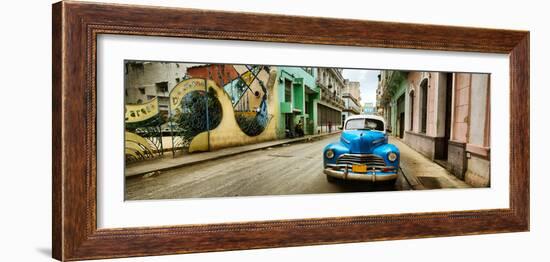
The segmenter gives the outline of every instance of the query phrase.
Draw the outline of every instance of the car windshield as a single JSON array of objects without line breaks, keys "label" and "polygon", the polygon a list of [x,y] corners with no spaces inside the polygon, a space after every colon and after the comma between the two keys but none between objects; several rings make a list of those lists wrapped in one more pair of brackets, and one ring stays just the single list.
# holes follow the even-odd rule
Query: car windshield
[{"label": "car windshield", "polygon": [[347,121],[345,128],[347,130],[371,130],[384,131],[384,126],[383,121],[374,119],[365,118],[363,119],[352,119]]}]

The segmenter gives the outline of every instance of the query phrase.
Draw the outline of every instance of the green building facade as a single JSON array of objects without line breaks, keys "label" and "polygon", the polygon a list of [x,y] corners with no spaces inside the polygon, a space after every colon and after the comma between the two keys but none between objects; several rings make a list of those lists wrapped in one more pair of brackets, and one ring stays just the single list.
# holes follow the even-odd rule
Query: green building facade
[{"label": "green building facade", "polygon": [[277,74],[277,89],[280,106],[280,110],[279,127],[277,131],[279,138],[285,137],[285,131],[288,130],[294,133],[296,125],[301,123],[305,134],[308,135],[314,134],[317,127],[317,102],[320,100],[319,91],[315,84],[316,76],[316,71],[311,68],[293,67],[278,67]]},{"label": "green building facade", "polygon": [[380,85],[384,86],[382,95],[378,98],[383,110],[383,114],[386,120],[388,126],[391,130],[391,135],[397,136],[403,138],[405,130],[405,116],[406,100],[405,98],[408,87],[407,72],[397,71],[386,71],[382,73]]},{"label": "green building facade", "polygon": [[391,110],[391,123],[392,135],[397,136],[403,138],[405,123],[405,95],[408,85],[407,79],[402,79],[390,100]]}]

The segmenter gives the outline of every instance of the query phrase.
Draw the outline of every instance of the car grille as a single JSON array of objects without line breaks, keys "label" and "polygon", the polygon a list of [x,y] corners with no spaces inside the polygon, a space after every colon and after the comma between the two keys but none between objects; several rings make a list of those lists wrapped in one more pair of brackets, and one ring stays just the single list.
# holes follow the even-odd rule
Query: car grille
[{"label": "car grille", "polygon": [[383,158],[380,157],[376,155],[370,154],[342,154],[337,160],[337,164],[353,165],[354,164],[363,164],[369,166],[385,166],[386,164]]}]

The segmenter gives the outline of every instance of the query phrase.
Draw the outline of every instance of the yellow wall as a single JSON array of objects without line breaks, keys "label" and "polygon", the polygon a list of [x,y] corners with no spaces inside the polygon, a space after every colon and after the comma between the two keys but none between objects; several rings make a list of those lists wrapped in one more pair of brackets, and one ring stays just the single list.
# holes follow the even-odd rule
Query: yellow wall
[{"label": "yellow wall", "polygon": [[[267,126],[263,132],[256,136],[249,136],[242,132],[236,120],[231,100],[228,94],[224,91],[222,87],[218,87],[214,81],[208,80],[208,87],[215,90],[222,108],[222,119],[219,125],[214,129],[209,132],[204,132],[199,134],[192,140],[189,148],[189,152],[204,151],[208,151],[208,144],[211,150],[215,150],[227,147],[237,146],[255,143],[277,139],[277,125],[280,117],[279,108],[277,104],[278,99],[277,94],[274,89],[276,82],[277,74],[276,69],[271,69],[269,75],[265,74],[268,80],[264,81],[267,85],[268,97],[267,102],[270,119]],[[195,81],[199,84],[205,80]],[[195,79],[190,79],[189,82]],[[184,84],[184,82],[179,84]]]}]

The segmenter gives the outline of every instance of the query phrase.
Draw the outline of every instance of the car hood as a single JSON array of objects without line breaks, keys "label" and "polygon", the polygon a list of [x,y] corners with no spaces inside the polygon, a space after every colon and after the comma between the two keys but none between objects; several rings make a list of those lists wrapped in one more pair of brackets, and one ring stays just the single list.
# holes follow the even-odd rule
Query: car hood
[{"label": "car hood", "polygon": [[366,154],[371,153],[374,148],[382,144],[386,143],[385,137],[385,133],[377,131],[359,130],[347,130],[342,132],[341,138],[341,142],[349,147],[350,153],[359,153]]}]

